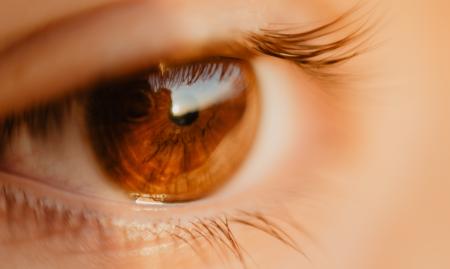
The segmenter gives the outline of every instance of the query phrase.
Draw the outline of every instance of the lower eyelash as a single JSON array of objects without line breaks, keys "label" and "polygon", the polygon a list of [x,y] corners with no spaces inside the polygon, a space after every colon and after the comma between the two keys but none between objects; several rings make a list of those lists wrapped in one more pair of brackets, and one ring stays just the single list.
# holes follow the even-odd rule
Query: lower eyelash
[{"label": "lower eyelash", "polygon": [[[35,198],[15,186],[0,183],[0,220],[5,222],[9,230],[10,239],[0,242],[4,244],[12,244],[16,245],[34,240],[54,240],[63,236],[70,254],[90,253],[88,254],[99,253],[104,254],[110,252],[116,254],[126,247],[126,253],[134,255],[148,255],[149,249],[172,248],[174,251],[182,245],[188,246],[201,260],[207,263],[211,255],[228,264],[236,259],[245,269],[250,258],[250,254],[241,246],[232,229],[231,225],[239,225],[258,230],[295,250],[306,258],[306,254],[297,243],[283,228],[280,221],[261,212],[236,210],[230,213],[224,213],[213,217],[197,218],[187,221],[179,219],[169,220],[165,223],[141,224],[133,224],[125,223],[101,216],[87,209],[76,211],[67,208],[45,198]],[[287,223],[292,227],[296,225]]]}]

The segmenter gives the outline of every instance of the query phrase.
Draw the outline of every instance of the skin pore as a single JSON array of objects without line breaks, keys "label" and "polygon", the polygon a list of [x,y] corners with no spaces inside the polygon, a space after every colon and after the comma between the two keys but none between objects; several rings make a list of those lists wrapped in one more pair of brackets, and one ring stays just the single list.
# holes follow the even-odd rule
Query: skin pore
[{"label": "skin pore", "polygon": [[[284,225],[278,239],[246,225],[230,224],[234,237],[249,258],[245,263],[249,268],[450,268],[447,250],[450,246],[449,217],[450,159],[449,84],[450,34],[448,30],[450,4],[438,0],[414,1],[367,1],[368,10],[381,16],[367,50],[350,61],[329,70],[337,79],[324,80],[285,59],[259,55],[250,61],[263,96],[262,109],[266,114],[261,123],[260,134],[247,163],[217,200],[210,198],[201,203],[181,206],[166,212],[135,213],[95,203],[86,203],[97,210],[122,212],[129,219],[168,215],[204,217],[216,216],[233,209],[254,210],[295,225]],[[331,0],[311,1],[296,0],[224,1],[123,1],[119,0],[63,1],[44,0],[36,2],[5,0],[0,3],[0,115],[23,109],[35,102],[62,96],[100,76],[108,78],[119,75],[133,64],[143,67],[150,63],[145,59],[162,55],[188,59],[197,57],[200,50],[216,52],[208,47],[208,42],[239,39],[241,32],[258,30],[276,24],[299,25],[311,29],[333,20],[354,6],[357,2]],[[108,250],[107,245],[95,251],[72,251],[82,237],[54,235],[40,240],[10,240],[11,226],[0,214],[0,260],[5,268],[241,268],[241,259],[197,255],[203,248],[183,242],[174,247],[167,247],[164,240],[131,249]],[[82,158],[84,165],[95,162],[91,156],[84,158],[81,152],[88,151],[87,145],[75,145],[69,140],[67,147],[78,151],[64,163],[57,160],[61,157],[41,150],[22,160],[25,168],[44,163],[54,165],[54,174],[67,174],[67,181],[79,181],[99,189],[110,185],[96,185],[88,180],[99,174],[97,169],[74,171]],[[23,184],[13,176],[1,173],[0,183]],[[283,242],[292,240],[298,248],[292,247]],[[240,179],[248,180],[247,185],[238,185]],[[73,206],[71,198],[60,198]],[[120,240],[121,236],[113,234],[114,240]]]}]

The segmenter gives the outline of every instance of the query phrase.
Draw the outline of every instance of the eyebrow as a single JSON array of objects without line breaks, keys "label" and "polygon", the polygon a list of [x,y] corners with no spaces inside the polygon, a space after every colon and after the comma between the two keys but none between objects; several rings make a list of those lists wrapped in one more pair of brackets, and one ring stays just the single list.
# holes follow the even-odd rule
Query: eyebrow
[{"label": "eyebrow", "polygon": [[[319,75],[321,70],[340,64],[358,55],[367,41],[366,37],[372,27],[363,16],[355,19],[353,15],[360,11],[360,5],[350,10],[331,22],[314,27],[305,27],[301,31],[299,26],[291,25],[287,27],[280,25],[270,25],[266,28],[250,32],[242,31],[229,40],[220,40],[206,44],[194,44],[195,49],[191,49],[189,57],[185,55],[179,58],[189,59],[218,54],[241,55],[267,55],[292,61],[304,69]],[[37,40],[62,29],[74,19],[68,19],[56,22],[47,28],[35,32],[0,55],[0,57],[5,56],[31,44]],[[107,13],[112,9],[122,9],[131,3],[118,2],[95,10],[85,14],[81,18],[90,18]],[[156,63],[149,60],[146,56],[139,55],[139,63],[134,63],[133,69],[141,69]],[[110,75],[101,74],[103,80],[122,75],[117,73]],[[7,110],[8,104],[0,104],[2,110]],[[73,88],[83,88],[87,85],[77,85]],[[4,94],[3,101],[11,97]],[[2,70],[0,65],[0,78],[2,78]],[[52,83],[58,85],[58,79]],[[43,47],[47,45],[44,38]],[[144,1],[135,1],[132,3],[139,3]],[[80,16],[75,19],[80,22]],[[4,81],[0,79],[0,87],[1,85]],[[19,88],[15,92],[24,90]],[[55,93],[62,92],[55,89]],[[130,72],[139,70],[126,70]],[[95,75],[99,78],[100,74],[93,74]],[[122,65],[123,69],[128,65]],[[90,80],[96,79],[91,76]],[[1,87],[7,89],[9,87]]]}]

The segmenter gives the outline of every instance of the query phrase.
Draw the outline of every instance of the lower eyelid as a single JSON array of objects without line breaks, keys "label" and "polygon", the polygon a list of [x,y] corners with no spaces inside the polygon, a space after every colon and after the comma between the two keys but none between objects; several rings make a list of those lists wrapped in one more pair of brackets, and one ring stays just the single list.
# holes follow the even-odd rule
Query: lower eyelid
[{"label": "lower eyelid", "polygon": [[[184,60],[202,55],[206,51],[197,47],[209,43],[213,40],[227,40],[229,36],[227,29],[217,29],[217,24],[199,23],[195,20],[179,21],[183,17],[174,15],[172,11],[169,20],[154,8],[151,8],[153,1],[134,1],[135,3],[127,3],[132,1],[120,1],[120,4],[102,13],[91,16],[72,23],[68,23],[53,31],[42,33],[5,53],[1,55],[0,68],[0,86],[3,90],[0,102],[0,114],[28,105],[30,101],[40,101],[57,96],[61,96],[66,92],[84,88],[91,83],[128,74],[158,63],[160,59],[169,56],[175,60]],[[225,25],[230,28],[243,28],[240,21],[227,19]],[[200,36],[192,33],[199,30]],[[86,44],[95,44],[87,47]],[[237,24],[232,27],[230,23]]]},{"label": "lower eyelid", "polygon": [[[203,210],[192,205],[195,203],[166,205],[137,205],[136,203],[102,200],[96,197],[84,196],[52,187],[46,184],[40,183],[33,180],[10,174],[0,172],[0,211],[3,217],[8,216],[8,212],[17,216],[10,222],[19,221],[18,225],[28,222],[32,218],[42,227],[52,228],[57,224],[49,219],[62,221],[61,225],[70,224],[70,220],[63,217],[69,215],[76,216],[80,219],[90,220],[92,224],[104,226],[104,228],[115,229],[126,231],[142,229],[142,233],[157,233],[165,230],[168,232],[176,226],[185,226],[189,223],[193,223],[200,218],[195,212]],[[214,219],[214,215],[202,214],[202,217]],[[143,238],[150,239],[148,235],[142,234]]]},{"label": "lower eyelid", "polygon": [[94,198],[84,197],[84,201],[72,193],[64,193],[59,190],[16,176],[0,173],[0,225],[7,224],[7,235],[0,234],[0,241],[14,243],[29,242],[37,239],[50,241],[61,236],[70,243],[62,249],[52,249],[48,251],[60,251],[70,253],[85,253],[100,252],[106,254],[111,251],[117,254],[117,251],[125,253],[143,248],[167,246],[174,244],[173,235],[182,227],[189,228],[190,221],[181,222],[181,216],[179,219],[167,216],[168,208],[149,208],[145,211],[139,210],[137,206],[112,204],[103,200],[103,205]]},{"label": "lower eyelid", "polygon": [[[196,252],[196,248],[201,249],[205,246],[213,247],[214,251],[208,250],[205,254],[197,253],[199,259],[204,259],[203,255],[211,255],[215,258],[222,255],[228,260],[236,259],[242,263],[244,258],[240,248],[235,246],[236,240],[230,225],[237,225],[244,229],[253,229],[257,230],[303,255],[301,248],[284,230],[286,223],[281,226],[259,211],[246,211],[242,209],[227,213],[214,210],[213,215],[192,216],[184,218],[169,208],[147,208],[151,211],[144,212],[141,208],[127,206],[128,216],[121,218],[110,218],[98,215],[98,213],[81,206],[78,210],[66,208],[66,204],[56,201],[56,197],[69,200],[65,195],[49,188],[11,175],[0,173],[0,226],[6,225],[6,229],[0,229],[0,241],[4,245],[12,244],[16,246],[20,244],[37,240],[44,243],[47,253],[58,253],[58,255],[96,255],[126,258],[140,256],[154,256],[159,257],[171,249],[177,253],[176,257],[170,256],[171,261],[181,256],[181,251]],[[52,201],[47,197],[39,197],[39,192],[52,195]],[[87,199],[85,203],[92,209],[92,203]],[[117,212],[117,207],[109,205],[109,208],[113,207]],[[193,256],[187,255],[190,262]],[[23,183],[19,187],[18,182]],[[106,206],[102,211],[106,211]]]},{"label": "lower eyelid", "polygon": [[[131,251],[135,252],[143,249],[168,248],[178,248],[190,241],[211,240],[208,236],[223,236],[219,241],[229,242],[231,237],[224,233],[230,228],[219,226],[228,222],[249,228],[263,231],[270,237],[285,244],[290,241],[293,247],[296,243],[285,234],[281,238],[276,234],[272,234],[268,231],[280,228],[259,219],[264,216],[265,201],[251,201],[250,197],[235,197],[239,200],[246,199],[246,203],[241,203],[239,209],[225,210],[226,206],[216,202],[214,210],[205,205],[184,204],[182,209],[176,206],[144,207],[134,205],[117,203],[113,204],[109,201],[97,201],[91,197],[80,198],[77,194],[66,193],[35,181],[0,172],[0,225],[8,224],[16,230],[7,229],[10,242],[30,241],[39,238],[59,238],[64,235],[64,241],[73,242],[64,248],[66,252],[77,253],[100,252],[106,254],[111,251],[127,253]],[[215,230],[220,235],[210,235],[209,229]],[[191,238],[192,229],[196,233],[197,238]],[[283,199],[286,203],[290,199],[284,195]],[[5,239],[0,233],[0,242]],[[234,249],[225,246],[228,252]],[[221,228],[210,227],[212,224]]]}]

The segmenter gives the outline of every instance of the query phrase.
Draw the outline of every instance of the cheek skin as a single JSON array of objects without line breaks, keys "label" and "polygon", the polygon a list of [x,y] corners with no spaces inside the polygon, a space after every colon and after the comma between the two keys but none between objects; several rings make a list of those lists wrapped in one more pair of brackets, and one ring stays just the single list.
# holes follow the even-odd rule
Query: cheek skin
[{"label": "cheek skin", "polygon": [[361,132],[354,137],[362,141],[355,155],[332,167],[324,164],[323,169],[329,171],[325,174],[326,182],[333,182],[334,196],[327,204],[327,219],[331,224],[319,237],[337,265],[332,268],[448,268],[448,256],[449,228],[448,207],[449,174],[448,163],[449,159],[448,88],[448,49],[449,35],[447,27],[450,18],[441,11],[448,10],[448,5],[440,1],[420,1],[413,5],[408,1],[381,2],[390,6],[389,23],[384,24],[378,40],[385,40],[382,45],[355,61],[364,67],[358,70],[371,73],[370,79],[363,82],[357,90],[357,108],[352,110],[353,125],[359,126]]}]

